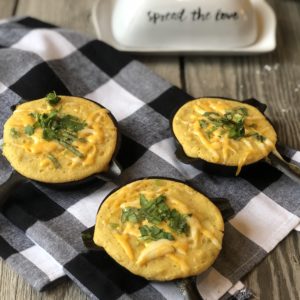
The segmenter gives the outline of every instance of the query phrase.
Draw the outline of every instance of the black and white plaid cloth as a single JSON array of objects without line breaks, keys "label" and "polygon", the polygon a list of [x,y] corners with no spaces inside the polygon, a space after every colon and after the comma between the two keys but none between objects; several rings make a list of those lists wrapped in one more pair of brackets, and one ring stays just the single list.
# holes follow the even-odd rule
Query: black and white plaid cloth
[{"label": "black and white plaid cloth", "polygon": [[[236,214],[226,223],[223,249],[214,266],[196,279],[198,289],[203,299],[226,299],[233,295],[240,299],[246,299],[248,295],[240,279],[268,254],[285,236],[299,224],[300,206],[300,186],[273,168],[266,166],[254,177],[225,178],[208,175],[190,166],[184,165],[176,160],[168,120],[173,109],[191,97],[154,74],[142,64],[97,40],[93,40],[69,30],[59,28],[31,18],[4,20],[0,25],[0,138],[5,120],[11,115],[10,107],[23,99],[34,99],[43,97],[47,92],[54,90],[59,94],[84,96],[100,103],[109,109],[118,120],[122,134],[122,143],[117,159],[125,170],[118,181],[107,183],[98,180],[92,181],[79,189],[67,190],[57,190],[30,182],[25,183],[15,190],[0,217],[0,255],[10,266],[20,274],[37,290],[42,290],[66,274],[75,282],[93,299],[173,299],[184,299],[181,281],[164,283],[150,282],[132,275],[112,261],[104,252],[86,252],[81,240],[81,232],[94,225],[96,212],[103,198],[116,186],[138,177],[151,176],[167,176],[187,181],[211,197],[228,198]],[[0,181],[4,182],[12,171],[5,159],[0,157]],[[286,155],[296,163],[300,161],[300,153],[286,149]]]}]

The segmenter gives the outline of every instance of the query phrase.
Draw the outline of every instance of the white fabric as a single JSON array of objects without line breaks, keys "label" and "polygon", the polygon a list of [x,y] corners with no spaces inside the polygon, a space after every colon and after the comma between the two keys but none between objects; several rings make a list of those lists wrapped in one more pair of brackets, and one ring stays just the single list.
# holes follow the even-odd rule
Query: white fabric
[{"label": "white fabric", "polygon": [[87,197],[84,198],[79,201],[75,204],[71,206],[67,209],[67,211],[77,218],[82,224],[88,227],[90,227],[94,226],[95,222],[95,217],[100,204],[107,194],[117,186],[112,183],[107,183],[100,189],[96,191]]},{"label": "white fabric", "polygon": [[42,29],[36,29],[31,31],[15,44],[10,47],[12,48],[19,49],[36,53],[38,55],[44,60],[47,61],[56,59],[60,59],[65,57],[78,50],[60,34],[52,30]]},{"label": "white fabric", "polygon": [[168,300],[185,300],[183,295],[181,294],[174,281],[170,282],[151,282],[151,285],[157,290]]},{"label": "white fabric", "polygon": [[297,152],[293,155],[292,160],[296,161],[296,162],[300,163],[300,151]]},{"label": "white fabric", "polygon": [[264,194],[260,193],[250,201],[230,222],[235,228],[266,251],[269,252],[292,230],[299,224],[299,218],[286,210]]},{"label": "white fabric", "polygon": [[21,252],[20,253],[46,274],[49,278],[51,282],[52,281],[64,275],[63,267],[50,255],[44,249],[37,245],[35,245]]},{"label": "white fabric", "polygon": [[7,88],[1,81],[0,84],[0,94],[4,92]]},{"label": "white fabric", "polygon": [[245,287],[243,283],[239,281],[240,282],[238,282],[227,292],[232,295],[233,295],[244,288],[245,288]]},{"label": "white fabric", "polygon": [[120,121],[131,115],[140,108],[146,104],[127,91],[113,80],[109,80],[108,82],[101,86],[91,93],[87,94],[85,97],[89,99],[93,100],[104,106],[108,109],[112,111],[117,121]]},{"label": "white fabric", "polygon": [[233,285],[229,280],[212,267],[206,271],[202,274],[197,277],[197,287],[203,299],[204,300],[217,300],[227,292]]},{"label": "white fabric", "polygon": [[158,155],[172,165],[182,173],[185,177],[189,179],[193,178],[202,172],[198,170],[190,165],[182,164],[184,163],[179,162],[175,155],[175,147],[174,142],[172,138],[170,138],[162,141],[151,146],[149,150],[153,152]]}]

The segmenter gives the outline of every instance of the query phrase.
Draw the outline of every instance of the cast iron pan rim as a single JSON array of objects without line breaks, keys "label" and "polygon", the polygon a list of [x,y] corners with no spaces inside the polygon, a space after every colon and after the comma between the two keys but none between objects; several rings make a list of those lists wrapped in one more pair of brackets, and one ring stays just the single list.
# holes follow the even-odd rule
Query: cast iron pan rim
[{"label": "cast iron pan rim", "polygon": [[[152,179],[163,180],[167,180],[183,184],[188,186],[197,192],[203,194],[210,201],[215,205],[220,213],[225,226],[225,222],[224,218],[220,209],[212,200],[218,198],[211,198],[197,188],[193,186],[190,182],[185,182],[182,180],[174,178],[162,176],[148,176],[144,177],[140,177],[128,181],[115,188],[107,194],[101,203],[95,216],[97,216],[102,206],[105,202],[111,195],[125,186],[134,182],[144,180]],[[194,284],[190,282],[187,291],[186,299],[191,300],[198,299],[199,295],[198,291],[194,285]],[[117,264],[123,268],[126,267],[123,266],[111,256],[108,254],[104,248],[92,242],[93,244],[92,248],[88,246],[84,243],[87,250],[105,251],[105,253],[111,257]],[[93,237],[94,235],[96,225],[93,226],[83,232],[92,232]],[[181,279],[186,280],[192,276],[190,276],[186,277],[174,279],[177,280]],[[136,276],[143,278],[149,281],[148,279],[139,275],[132,273]],[[169,280],[167,281],[161,281],[164,282],[169,282],[173,280]],[[223,242],[224,244],[224,237]],[[126,269],[130,272],[127,268]]]},{"label": "cast iron pan rim", "polygon": [[[97,178],[97,175],[106,175],[104,174],[108,171],[95,173],[81,179],[77,180],[62,182],[53,183],[51,182],[46,182],[33,179],[32,179],[21,174],[13,168],[14,172],[18,174],[28,180],[42,184],[44,184],[50,187],[64,187],[66,188],[76,186],[74,185],[79,185],[89,181],[95,178]],[[117,155],[121,145],[121,136],[120,132],[119,125],[116,119],[109,109],[95,101],[84,97],[79,96],[67,95],[56,95],[58,96],[80,98],[91,102],[94,103],[102,108],[107,110],[109,118],[111,119],[117,130],[117,136],[116,145],[111,159],[109,163],[109,167],[111,163],[113,161],[114,161]],[[11,106],[11,110],[14,111],[17,107],[19,105],[30,102],[40,100],[43,98],[39,98],[41,99],[37,99],[23,100],[19,101],[18,104]]]},{"label": "cast iron pan rim", "polygon": [[212,200],[217,197],[212,198],[207,196],[207,195],[198,188],[194,187],[192,183],[183,181],[183,180],[178,179],[169,177],[161,176],[148,176],[144,177],[139,177],[128,181],[113,189],[113,190],[108,193],[102,201],[99,207],[96,216],[101,208],[101,207],[108,198],[114,193],[127,185],[128,185],[137,181],[152,179],[163,180],[167,180],[179,183],[181,183],[188,186],[197,192],[203,195],[207,198],[220,210],[214,203]]},{"label": "cast iron pan rim", "polygon": [[[193,163],[202,162],[209,165],[214,166],[216,166],[220,168],[236,170],[238,166],[230,166],[222,164],[215,163],[209,162],[201,158],[196,158],[190,157],[186,155],[181,144],[178,140],[174,132],[173,127],[173,120],[178,110],[186,104],[195,100],[202,99],[212,98],[215,99],[228,100],[241,103],[241,104],[245,104],[250,105],[259,110],[264,116],[274,129],[274,127],[272,123],[269,119],[269,118],[265,116],[265,110],[267,109],[267,105],[263,103],[260,102],[254,98],[251,98],[242,100],[234,99],[226,97],[214,96],[203,96],[201,97],[192,99],[187,101],[183,104],[179,105],[175,108],[171,114],[169,121],[172,136],[175,141],[176,147],[180,149],[181,153],[184,157],[185,159],[190,161],[189,164],[193,165]],[[264,156],[266,157],[258,161],[248,164],[244,165],[244,167],[256,164],[262,162],[264,162],[264,159],[268,156]],[[255,103],[250,103],[248,102],[252,101]]]}]

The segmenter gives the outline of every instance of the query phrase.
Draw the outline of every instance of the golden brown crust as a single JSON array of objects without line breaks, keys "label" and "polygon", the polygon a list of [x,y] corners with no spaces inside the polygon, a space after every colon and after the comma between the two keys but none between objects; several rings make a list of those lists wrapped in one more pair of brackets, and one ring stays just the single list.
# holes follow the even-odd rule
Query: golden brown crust
[{"label": "golden brown crust", "polygon": [[[183,148],[187,156],[194,158],[199,158],[208,162],[230,166],[238,166],[247,165],[258,161],[266,157],[270,152],[274,150],[277,138],[276,133],[272,126],[261,112],[253,106],[240,102],[215,98],[201,98],[188,102],[180,108],[174,116],[172,125],[174,134]],[[238,139],[228,138],[228,131],[221,126],[212,132],[213,127],[212,123],[206,122],[208,118],[204,117],[204,112],[214,112],[219,113],[222,117],[227,112],[242,107],[248,111],[248,115],[245,119],[245,137]],[[261,141],[252,133],[257,133],[266,139]],[[200,124],[200,120],[204,120],[203,129]],[[208,134],[211,129],[212,133]]]},{"label": "golden brown crust", "polygon": [[[77,117],[81,120],[86,122],[86,126],[78,132],[78,138],[82,138],[82,142],[78,140],[74,141],[73,145],[83,154],[82,158],[78,157],[54,140],[52,141],[46,141],[42,136],[42,128],[37,128],[33,135],[29,136],[23,131],[27,125],[34,125],[35,119],[28,114],[36,112],[41,113],[48,113],[54,108],[47,103],[45,98],[24,103],[18,106],[11,116],[4,125],[4,145],[3,153],[16,171],[29,178],[39,181],[49,183],[58,183],[76,181],[87,177],[93,174],[107,170],[108,167],[114,153],[117,141],[117,130],[107,110],[93,102],[83,98],[67,96],[60,96],[61,100],[55,108],[59,110],[59,114],[64,115],[71,115]],[[57,168],[49,158],[49,155],[53,155],[58,160],[61,167]],[[18,133],[18,138],[12,136],[11,131],[13,127]]]},{"label": "golden brown crust", "polygon": [[[221,249],[224,227],[224,223],[220,211],[210,200],[192,188],[180,182],[164,179],[143,179],[126,185],[110,195],[103,203],[97,215],[94,237],[94,241],[97,245],[102,246],[113,259],[133,273],[144,277],[150,280],[166,281],[198,274],[206,270],[216,259]],[[182,214],[192,214],[187,219],[190,229],[189,235],[179,234],[171,230],[164,222],[156,226],[173,233],[175,241],[164,239],[156,241],[144,242],[140,237],[139,227],[145,223],[133,224],[129,222],[122,223],[120,219],[123,207],[140,207],[138,199],[142,193],[148,199],[153,199],[161,195],[166,196],[166,202],[169,207],[177,209]]]}]

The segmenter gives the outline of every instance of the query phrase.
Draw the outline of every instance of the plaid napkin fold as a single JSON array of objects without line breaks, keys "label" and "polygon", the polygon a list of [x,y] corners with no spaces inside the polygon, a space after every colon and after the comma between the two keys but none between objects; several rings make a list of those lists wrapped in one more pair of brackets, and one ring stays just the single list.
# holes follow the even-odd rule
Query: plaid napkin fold
[{"label": "plaid napkin fold", "polygon": [[[59,28],[32,18],[19,18],[0,23],[0,138],[4,122],[11,115],[10,106],[16,104],[22,99],[33,99],[40,98],[52,89],[59,94],[84,96],[100,103],[112,111],[119,123],[122,134],[122,144],[117,158],[125,170],[118,181],[107,183],[95,179],[79,189],[61,191],[31,182],[24,183],[14,191],[0,218],[0,256],[35,288],[41,290],[54,283],[65,274],[75,282],[93,299],[184,299],[186,291],[186,281],[176,281],[165,283],[149,282],[131,274],[119,266],[103,252],[86,252],[81,240],[81,232],[94,225],[96,212],[103,198],[118,185],[139,177],[150,176],[164,176],[176,178],[190,183],[211,198],[220,197],[228,198],[235,214],[225,225],[223,249],[215,264],[196,279],[197,288],[203,299],[227,299],[233,296],[237,299],[249,299],[249,293],[239,280],[267,255],[285,236],[299,224],[300,206],[300,186],[278,171],[267,165],[262,167],[255,177],[226,178],[208,175],[190,166],[182,164],[176,160],[168,119],[173,108],[183,103],[191,97],[154,74],[144,66],[130,57],[115,50],[100,41],[89,39],[72,31]],[[0,181],[5,182],[12,171],[5,159],[0,157]],[[300,152],[284,149],[285,155],[296,163],[300,163]]]}]

